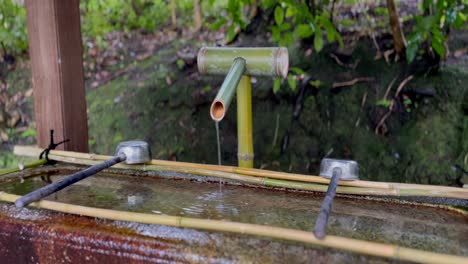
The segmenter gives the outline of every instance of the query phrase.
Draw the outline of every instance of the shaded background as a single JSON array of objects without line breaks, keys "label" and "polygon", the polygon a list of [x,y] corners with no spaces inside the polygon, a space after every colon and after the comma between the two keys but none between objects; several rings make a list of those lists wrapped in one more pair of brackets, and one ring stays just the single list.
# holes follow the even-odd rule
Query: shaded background
[{"label": "shaded background", "polygon": [[[325,156],[359,161],[362,179],[453,185],[458,186],[468,183],[465,171],[468,166],[468,69],[466,17],[467,8],[462,1],[436,1],[427,7],[426,1],[396,1],[406,41],[406,51],[397,56],[385,1],[201,1],[199,18],[196,11],[197,1],[157,1],[90,0],[81,2],[82,22],[90,145],[91,151],[110,155],[119,141],[142,138],[151,144],[155,158],[204,163],[217,163],[215,126],[209,115],[209,107],[222,81],[223,76],[201,76],[196,69],[196,53],[202,45],[259,46],[289,46],[291,68],[287,80],[274,80],[270,78],[253,78],[253,90],[255,167],[317,175],[319,162]],[[35,144],[35,127],[23,3],[19,1],[2,0],[0,38],[2,49],[0,100],[0,167],[14,166],[19,160],[10,153],[14,144]],[[220,125],[223,164],[237,165],[236,110],[234,101],[227,115]],[[176,12],[175,24],[171,15],[172,3]],[[438,6],[439,2],[448,2],[448,9]]]}]

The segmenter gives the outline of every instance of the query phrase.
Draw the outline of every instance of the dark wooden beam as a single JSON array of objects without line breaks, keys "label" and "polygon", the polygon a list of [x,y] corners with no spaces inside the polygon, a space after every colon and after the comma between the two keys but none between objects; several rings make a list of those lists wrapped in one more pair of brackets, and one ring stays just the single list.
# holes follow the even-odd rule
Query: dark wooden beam
[{"label": "dark wooden beam", "polygon": [[74,151],[88,152],[88,132],[83,69],[83,51],[80,28],[79,0],[26,0],[27,22],[29,41],[29,48],[31,61],[36,123],[38,134],[38,146],[47,147],[49,143],[49,130],[54,128],[56,141],[65,139],[71,140],[59,148]]}]

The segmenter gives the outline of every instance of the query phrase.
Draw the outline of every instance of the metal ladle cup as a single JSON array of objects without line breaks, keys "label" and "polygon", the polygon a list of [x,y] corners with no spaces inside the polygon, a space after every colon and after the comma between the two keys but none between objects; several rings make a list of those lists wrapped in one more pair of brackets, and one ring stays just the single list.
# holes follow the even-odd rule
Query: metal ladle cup
[{"label": "metal ladle cup", "polygon": [[126,141],[118,144],[115,156],[110,159],[98,164],[92,166],[86,169],[71,175],[61,180],[36,190],[25,195],[15,201],[15,205],[18,207],[24,207],[47,196],[63,189],[66,187],[95,174],[118,163],[123,162],[127,164],[140,164],[149,162],[151,159],[151,153],[149,145],[143,141]]},{"label": "metal ladle cup", "polygon": [[321,161],[320,172],[320,176],[327,178],[331,178],[325,197],[322,203],[320,211],[313,231],[316,238],[320,239],[324,238],[326,233],[325,231],[332,205],[333,200],[336,193],[337,184],[339,180],[359,180],[359,172],[358,165],[356,161],[349,160],[345,160],[331,159],[326,158]]}]

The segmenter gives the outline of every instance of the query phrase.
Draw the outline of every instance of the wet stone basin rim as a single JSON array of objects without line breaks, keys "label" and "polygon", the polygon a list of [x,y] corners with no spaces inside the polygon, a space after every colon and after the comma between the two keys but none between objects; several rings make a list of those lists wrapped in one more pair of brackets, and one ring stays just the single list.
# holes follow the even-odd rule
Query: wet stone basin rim
[{"label": "wet stone basin rim", "polygon": [[[72,214],[122,221],[173,226],[224,232],[232,232],[236,233],[268,237],[278,239],[294,241],[339,249],[362,254],[385,257],[416,262],[437,263],[466,263],[468,258],[464,257],[429,252],[391,245],[364,241],[335,236],[328,236],[322,240],[318,240],[309,232],[283,228],[225,221],[200,219],[129,212],[95,208],[42,200],[31,205],[35,207]],[[0,192],[0,201],[13,202],[21,196]]]}]

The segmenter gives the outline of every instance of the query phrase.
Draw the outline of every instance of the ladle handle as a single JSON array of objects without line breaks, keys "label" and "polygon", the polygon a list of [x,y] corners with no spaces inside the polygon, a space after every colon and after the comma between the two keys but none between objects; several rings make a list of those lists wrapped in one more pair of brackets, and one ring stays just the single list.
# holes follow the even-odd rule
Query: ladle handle
[{"label": "ladle handle", "polygon": [[18,207],[23,207],[28,205],[33,202],[37,201],[51,194],[61,190],[68,186],[95,174],[105,169],[123,161],[127,158],[123,154],[114,157],[101,163],[92,166],[86,169],[73,174],[61,180],[43,187],[27,194],[23,196],[15,201],[15,205]]},{"label": "ladle handle", "polygon": [[320,211],[315,224],[314,231],[313,231],[316,238],[321,239],[325,238],[325,232],[332,205],[333,200],[336,193],[336,188],[342,172],[341,168],[334,168],[330,182],[327,190],[326,195],[322,203]]}]

